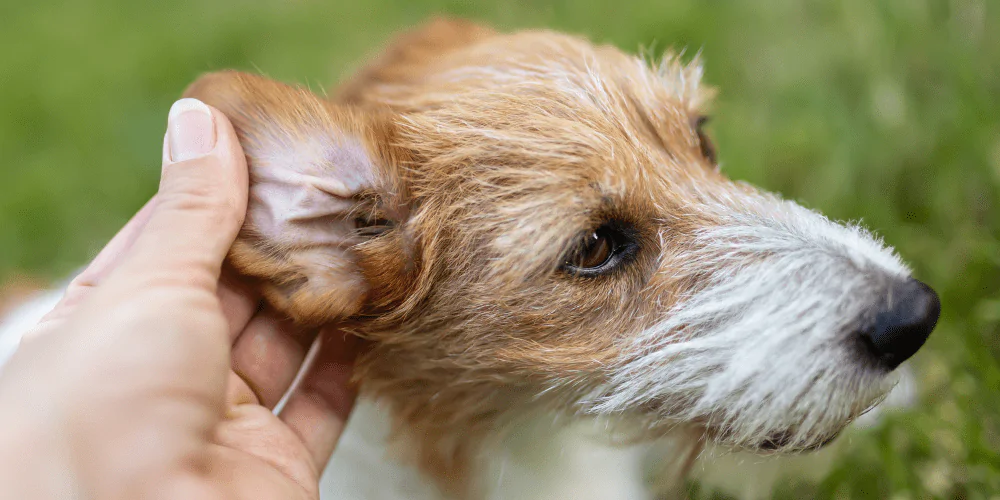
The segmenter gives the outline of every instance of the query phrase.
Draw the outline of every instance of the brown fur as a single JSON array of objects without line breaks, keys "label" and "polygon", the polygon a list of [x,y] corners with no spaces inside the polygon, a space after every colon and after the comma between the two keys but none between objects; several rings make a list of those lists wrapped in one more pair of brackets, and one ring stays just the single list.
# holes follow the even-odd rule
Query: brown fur
[{"label": "brown fur", "polygon": [[[372,160],[374,181],[357,195],[356,213],[374,213],[393,222],[376,237],[352,234],[338,261],[324,261],[320,272],[304,247],[261,236],[251,220],[232,250],[231,261],[240,271],[259,280],[268,300],[303,323],[342,322],[374,346],[359,363],[357,374],[367,392],[391,403],[414,460],[449,492],[468,494],[478,451],[505,425],[536,410],[572,412],[574,399],[603,381],[605,367],[622,362],[621,339],[652,324],[655,313],[698,284],[668,272],[694,230],[714,222],[684,215],[685,207],[744,188],[725,179],[706,156],[696,125],[712,92],[695,86],[693,69],[669,57],[656,69],[614,48],[551,32],[525,32],[506,36],[469,23],[439,20],[397,39],[383,55],[323,101],[307,92],[248,75],[222,73],[205,76],[186,92],[219,108],[234,121],[253,169],[260,169],[268,134],[282,134],[281,142],[307,141],[312,126],[358,137]],[[582,279],[559,271],[567,253],[589,231],[608,220],[624,222],[635,233],[640,247],[633,264],[613,275]]]}]

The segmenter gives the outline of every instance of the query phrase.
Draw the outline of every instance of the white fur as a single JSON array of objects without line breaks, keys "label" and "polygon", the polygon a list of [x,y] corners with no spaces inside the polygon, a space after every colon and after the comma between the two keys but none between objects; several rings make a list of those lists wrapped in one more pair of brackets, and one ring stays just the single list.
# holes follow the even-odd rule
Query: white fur
[{"label": "white fur", "polygon": [[[651,445],[610,446],[601,434],[603,429],[588,421],[567,426],[542,417],[524,423],[507,436],[499,446],[489,450],[489,464],[482,470],[483,498],[490,500],[542,500],[563,499],[586,500],[652,500],[652,495],[643,477]],[[395,460],[386,445],[391,417],[388,410],[370,401],[362,401],[355,410],[321,483],[322,498],[328,500],[368,499],[375,500],[436,500],[444,497],[414,468]]]},{"label": "white fur", "polygon": [[659,323],[631,339],[626,347],[628,362],[613,370],[609,384],[583,402],[589,412],[601,414],[628,413],[631,408],[654,406],[660,417],[645,425],[660,427],[691,421],[706,423],[717,442],[755,448],[776,435],[787,439],[782,448],[793,449],[810,447],[834,436],[841,428],[883,397],[894,383],[884,370],[862,360],[851,338],[889,282],[909,276],[909,272],[893,253],[859,227],[834,224],[819,214],[770,196],[740,193],[699,207],[720,222],[702,230],[688,253],[668,257],[681,264],[664,266],[679,277],[708,271],[707,284],[669,309]]}]

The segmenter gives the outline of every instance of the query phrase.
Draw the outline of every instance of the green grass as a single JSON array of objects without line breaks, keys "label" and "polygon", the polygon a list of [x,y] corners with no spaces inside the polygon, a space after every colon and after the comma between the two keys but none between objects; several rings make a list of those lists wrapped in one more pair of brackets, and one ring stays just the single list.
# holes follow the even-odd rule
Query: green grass
[{"label": "green grass", "polygon": [[645,46],[701,48],[707,63],[707,80],[721,88],[712,129],[726,171],[842,219],[859,219],[885,237],[942,296],[943,314],[938,331],[914,361],[922,383],[918,408],[892,416],[876,429],[855,433],[838,454],[833,469],[822,481],[788,480],[779,498],[987,498],[1000,492],[1000,124],[1000,4],[991,0],[848,0],[838,1],[606,0],[486,2],[389,0],[359,1],[251,1],[232,5],[217,1],[140,2],[106,0],[48,5],[5,2],[0,12],[0,282],[20,273],[55,280],[87,260],[155,190],[166,111],[185,86],[201,72],[229,67],[263,71],[273,77],[322,87],[352,67],[391,33],[437,12],[483,19],[505,28],[548,27],[579,33],[632,50]]}]

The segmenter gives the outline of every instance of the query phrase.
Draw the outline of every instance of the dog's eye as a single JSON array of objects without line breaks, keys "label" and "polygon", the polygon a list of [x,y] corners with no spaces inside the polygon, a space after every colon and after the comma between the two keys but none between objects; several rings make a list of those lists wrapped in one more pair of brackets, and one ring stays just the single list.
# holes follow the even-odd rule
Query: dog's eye
[{"label": "dog's eye", "polygon": [[717,164],[716,152],[714,146],[704,131],[704,127],[709,121],[709,117],[705,116],[699,116],[695,122],[695,129],[699,143],[701,154],[714,165]]},{"label": "dog's eye", "polygon": [[572,274],[586,276],[594,276],[610,270],[632,251],[634,246],[623,232],[610,226],[605,225],[591,232],[580,241],[565,260],[563,268]]},{"label": "dog's eye", "polygon": [[570,264],[577,268],[586,269],[591,269],[596,268],[604,264],[611,256],[614,250],[614,242],[608,235],[601,231],[590,233],[586,239],[578,254],[574,256]]}]

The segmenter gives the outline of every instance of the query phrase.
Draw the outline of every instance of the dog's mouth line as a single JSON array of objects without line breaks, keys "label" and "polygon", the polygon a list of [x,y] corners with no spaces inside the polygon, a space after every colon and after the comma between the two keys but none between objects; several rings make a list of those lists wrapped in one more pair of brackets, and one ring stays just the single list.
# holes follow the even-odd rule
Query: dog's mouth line
[{"label": "dog's mouth line", "polygon": [[837,431],[813,444],[801,445],[790,445],[792,437],[792,433],[779,433],[768,438],[753,446],[752,449],[763,452],[776,452],[795,453],[812,452],[823,448],[829,445],[840,435],[841,431]]},{"label": "dog's mouth line", "polygon": [[[744,442],[733,441],[726,438],[731,436],[731,429],[701,419],[685,420],[666,419],[668,423],[661,422],[657,426],[646,428],[647,432],[655,428],[655,432],[669,433],[682,424],[693,424],[702,428],[704,435],[704,439],[721,443],[729,442],[734,447],[748,451],[764,454],[806,453],[819,450],[828,446],[839,437],[848,423],[844,423],[843,427],[831,432],[825,433],[817,439],[807,442],[796,441],[797,432],[795,426],[790,426],[787,430],[775,432],[758,441]],[[652,405],[647,404],[646,409],[650,410]]]},{"label": "dog's mouth line", "polygon": [[795,426],[788,427],[784,430],[773,432],[757,440],[734,439],[730,429],[723,426],[702,423],[706,440],[715,441],[725,446],[730,446],[736,449],[765,455],[806,453],[816,451],[826,447],[838,438],[847,426],[847,424],[835,430],[820,434],[817,438],[803,440]]}]

